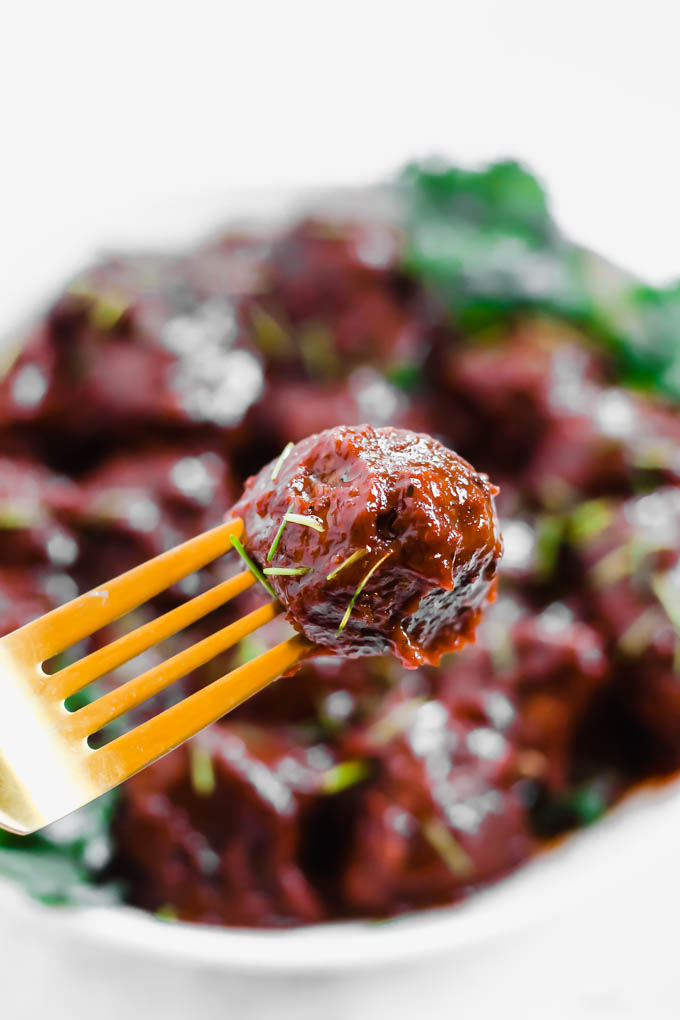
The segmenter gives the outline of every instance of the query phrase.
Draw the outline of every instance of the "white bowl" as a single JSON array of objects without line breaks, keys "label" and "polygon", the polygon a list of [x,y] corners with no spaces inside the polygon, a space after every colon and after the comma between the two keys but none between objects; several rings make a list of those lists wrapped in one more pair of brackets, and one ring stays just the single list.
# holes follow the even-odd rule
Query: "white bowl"
[{"label": "white bowl", "polygon": [[[657,992],[656,1017],[664,1017],[666,978],[673,973],[674,959],[667,956],[672,909],[680,906],[680,884],[674,880],[680,853],[680,786],[670,785],[638,791],[593,828],[574,835],[512,876],[458,906],[409,915],[394,921],[333,924],[276,932],[212,928],[159,920],[128,907],[81,909],[47,908],[31,902],[16,889],[0,882],[0,994],[12,1004],[11,1020],[32,1019],[48,1008],[52,1017],[119,1017],[124,1013],[168,1020],[195,1012],[198,1020],[224,1016],[340,1020],[388,1014],[397,1020],[425,1007],[438,1016],[448,1016],[454,1007],[468,1015],[493,1016],[502,1007],[506,1017],[628,1015],[597,1012],[599,1002],[650,1005],[650,980]],[[300,205],[300,195],[212,196],[151,210],[130,210],[101,236],[107,249],[120,245],[161,246],[192,239],[230,219],[285,214]],[[96,249],[85,229],[69,238],[68,249],[53,243],[42,268],[57,282],[91,258]],[[27,310],[28,283],[17,281],[15,305],[0,309],[3,318]]]},{"label": "white bowl", "polygon": [[[48,1008],[52,1017],[120,1017],[126,1010],[153,1020],[186,1018],[192,1009],[200,1019],[218,1017],[345,1020],[381,1016],[384,1009],[397,1020],[425,1007],[436,1017],[455,1009],[466,1015],[494,1017],[501,1006],[507,1018],[622,1016],[637,1003],[631,1017],[653,1006],[655,1018],[676,1015],[673,989],[677,970],[675,920],[680,903],[680,884],[676,879],[680,847],[680,786],[671,785],[634,794],[600,823],[541,855],[516,874],[458,906],[411,915],[386,923],[352,922],[273,932],[213,928],[159,920],[128,907],[81,909],[43,907],[30,902],[16,889],[0,884],[1,988],[14,1004],[13,1020],[31,1020]],[[617,1009],[601,1014],[602,1001]]]}]

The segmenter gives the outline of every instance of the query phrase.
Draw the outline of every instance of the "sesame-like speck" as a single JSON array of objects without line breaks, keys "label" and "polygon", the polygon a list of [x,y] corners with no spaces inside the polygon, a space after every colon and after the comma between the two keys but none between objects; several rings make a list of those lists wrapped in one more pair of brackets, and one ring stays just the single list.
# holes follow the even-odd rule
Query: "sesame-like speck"
[{"label": "sesame-like speck", "polygon": [[379,269],[386,268],[394,259],[396,252],[394,233],[377,223],[364,231],[355,246],[357,256],[362,263],[371,268]]},{"label": "sesame-like speck", "polygon": [[487,716],[495,728],[501,730],[506,729],[514,719],[515,715],[515,710],[512,704],[505,694],[499,691],[491,691],[486,696],[484,703]]},{"label": "sesame-like speck", "polygon": [[333,763],[333,758],[328,749],[321,745],[315,745],[307,749],[306,756],[309,766],[317,770],[322,771],[332,767]]},{"label": "sesame-like speck", "polygon": [[74,579],[69,575],[65,573],[55,573],[47,576],[43,585],[44,590],[49,599],[56,604],[60,604],[70,601],[76,597],[79,592],[78,587]]},{"label": "sesame-like speck", "polygon": [[493,789],[488,789],[470,796],[463,801],[448,803],[444,808],[446,816],[452,826],[460,831],[470,834],[475,834],[487,816],[492,813],[500,813],[504,805],[500,793]]},{"label": "sesame-like speck", "polygon": [[384,377],[373,369],[367,368],[355,369],[350,376],[348,385],[357,403],[361,419],[372,425],[378,427],[393,421],[403,401],[403,396],[397,388],[386,381]]},{"label": "sesame-like speck", "polygon": [[536,542],[535,532],[529,523],[521,520],[504,520],[500,522],[504,546],[503,558],[501,562],[503,570],[527,570],[531,565],[534,554]]},{"label": "sesame-like speck", "polygon": [[46,549],[48,557],[52,563],[58,566],[69,566],[75,561],[78,555],[78,543],[73,537],[62,532],[54,532],[48,539],[46,545]]},{"label": "sesame-like speck", "polygon": [[287,785],[272,771],[264,763],[251,759],[244,759],[242,766],[242,772],[255,789],[262,799],[271,804],[279,814],[288,815],[294,811],[295,804],[293,796]]},{"label": "sesame-like speck", "polygon": [[150,533],[154,531],[160,522],[160,509],[155,501],[149,497],[141,497],[141,496],[132,500],[127,509],[127,519],[130,526],[134,529],[141,532]]},{"label": "sesame-like speck", "polygon": [[225,299],[217,298],[204,302],[187,314],[173,317],[164,324],[161,333],[161,340],[167,348],[177,354],[190,356],[198,349],[205,346],[232,346],[236,336],[236,320],[232,304]]},{"label": "sesame-like speck", "polygon": [[278,777],[287,785],[295,789],[303,791],[309,791],[313,790],[318,782],[318,778],[315,772],[307,768],[297,760],[290,756],[286,756],[278,762],[275,770]]},{"label": "sesame-like speck", "polygon": [[607,436],[614,438],[627,438],[633,436],[636,426],[636,418],[635,409],[629,396],[620,390],[610,389],[605,391],[595,400],[594,411],[595,418],[602,433]]},{"label": "sesame-like speck", "polygon": [[104,835],[99,835],[87,840],[83,852],[83,861],[87,868],[95,872],[104,868],[108,863],[112,854],[112,850],[110,840]]},{"label": "sesame-like speck", "polygon": [[173,384],[181,396],[187,415],[198,421],[209,421],[224,427],[237,424],[251,405],[260,397],[264,383],[264,376],[261,364],[252,353],[242,350],[222,350],[217,347],[195,353],[191,360],[180,360],[174,375]]},{"label": "sesame-like speck", "polygon": [[180,579],[177,583],[177,587],[183,595],[190,596],[197,594],[200,588],[200,575],[196,572],[195,572]]},{"label": "sesame-like speck", "polygon": [[680,529],[680,489],[670,489],[651,493],[625,505],[625,513],[630,523],[641,533],[643,538],[653,536],[656,545],[660,545],[664,543],[672,544],[677,540]]},{"label": "sesame-like speck", "polygon": [[469,751],[474,755],[487,761],[499,761],[507,751],[507,743],[504,737],[496,730],[486,727],[480,727],[471,731],[467,736],[466,743]]},{"label": "sesame-like speck", "polygon": [[480,820],[480,815],[473,803],[463,803],[451,803],[445,807],[445,813],[448,820],[453,827],[463,832],[472,834],[476,832],[478,828]]},{"label": "sesame-like speck", "polygon": [[326,698],[324,704],[324,712],[326,716],[332,719],[343,720],[347,718],[352,712],[354,705],[354,698],[350,692],[343,690],[337,690],[330,693]]},{"label": "sesame-like speck", "polygon": [[23,408],[33,408],[38,406],[46,394],[48,387],[47,379],[37,364],[27,364],[17,372],[12,383],[12,397],[16,405]]},{"label": "sesame-like speck", "polygon": [[426,756],[447,744],[446,737],[449,714],[445,706],[440,701],[430,700],[419,706],[414,713],[412,721],[409,728],[408,739],[413,752],[420,757]]},{"label": "sesame-like speck", "polygon": [[199,848],[198,855],[199,866],[202,874],[207,876],[216,874],[220,866],[220,857],[210,846],[206,845]]},{"label": "sesame-like speck", "polygon": [[560,634],[569,628],[574,623],[574,615],[572,610],[562,602],[555,602],[551,604],[537,616],[537,623],[542,630],[547,634],[554,635]]},{"label": "sesame-like speck", "polygon": [[404,810],[400,810],[393,805],[386,809],[384,817],[387,823],[394,831],[403,836],[409,836],[416,830],[417,824],[415,818],[408,812]]},{"label": "sesame-like speck", "polygon": [[175,463],[171,470],[171,479],[173,483],[182,493],[203,505],[208,505],[213,498],[217,481],[216,477],[209,469],[203,457],[192,456],[182,458]]}]

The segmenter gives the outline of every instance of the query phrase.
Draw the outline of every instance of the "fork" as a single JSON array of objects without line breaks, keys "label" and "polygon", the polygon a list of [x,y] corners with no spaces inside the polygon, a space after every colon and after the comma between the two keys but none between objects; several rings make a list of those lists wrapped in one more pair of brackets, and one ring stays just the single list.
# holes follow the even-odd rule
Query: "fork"
[{"label": "fork", "polygon": [[115,787],[292,669],[311,646],[299,634],[287,639],[98,748],[91,749],[87,738],[188,673],[204,664],[280,614],[283,609],[275,599],[71,713],[65,706],[66,699],[101,677],[224,604],[256,583],[257,577],[248,569],[50,675],[43,667],[46,662],[232,549],[242,532],[243,522],[237,517],[134,568],[0,639],[0,827],[26,835],[69,813]]}]

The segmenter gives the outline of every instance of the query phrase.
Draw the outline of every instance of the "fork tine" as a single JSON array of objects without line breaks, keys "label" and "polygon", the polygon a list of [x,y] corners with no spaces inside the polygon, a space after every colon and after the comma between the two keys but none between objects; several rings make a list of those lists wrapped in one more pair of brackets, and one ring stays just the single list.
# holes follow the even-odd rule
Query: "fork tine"
[{"label": "fork tine", "polygon": [[43,687],[60,700],[64,700],[90,683],[205,616],[213,610],[223,605],[253,585],[256,579],[250,571],[246,570],[237,575],[106,645],[54,674],[43,677]]},{"label": "fork tine", "polygon": [[89,736],[133,707],[140,704],[196,668],[205,664],[255,630],[274,619],[281,608],[277,602],[269,602],[231,624],[173,656],[137,677],[132,679],[75,712],[64,725],[65,732],[77,739]]},{"label": "fork tine", "polygon": [[311,646],[301,635],[296,635],[229,673],[94,752],[88,758],[91,777],[102,792],[121,782],[170,751],[294,667]]},{"label": "fork tine", "polygon": [[244,523],[238,518],[208,531],[136,567],[15,631],[9,636],[12,646],[20,653],[29,646],[32,656],[44,661],[69,647],[158,594],[185,576],[204,566],[231,549],[231,536],[240,537]]}]

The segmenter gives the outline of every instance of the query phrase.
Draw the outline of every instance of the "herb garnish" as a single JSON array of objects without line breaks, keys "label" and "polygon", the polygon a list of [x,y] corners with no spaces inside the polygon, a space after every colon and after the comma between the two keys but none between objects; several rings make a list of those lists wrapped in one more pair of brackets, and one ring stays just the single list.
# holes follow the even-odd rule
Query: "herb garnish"
[{"label": "herb garnish", "polygon": [[670,581],[667,574],[660,573],[653,576],[650,583],[653,591],[677,633],[680,634],[680,595]]},{"label": "herb garnish", "polygon": [[320,533],[325,532],[325,527],[319,519],[313,516],[287,512],[284,516],[284,521],[292,523],[296,523],[313,529]]},{"label": "herb garnish", "polygon": [[269,568],[264,568],[263,573],[269,576],[301,576],[307,573],[312,568],[308,567],[267,567]]},{"label": "herb garnish", "polygon": [[294,505],[294,500],[290,505],[287,512],[284,515],[278,530],[270,548],[266,558],[268,563],[272,560],[281,538],[284,529],[287,522],[287,515],[292,509]]},{"label": "herb garnish", "polygon": [[260,570],[247,553],[241,542],[233,535],[230,538],[232,544],[246,564],[248,568],[254,576],[265,588],[272,597],[276,599],[276,594]]},{"label": "herb garnish", "polygon": [[349,619],[356,600],[370,578],[378,568],[391,554],[393,550],[388,550],[369,570],[363,578],[354,593],[341,622],[338,628],[338,632],[341,632],[345,627]]},{"label": "herb garnish", "polygon": [[470,877],[475,867],[470,857],[461,845],[452,834],[445,822],[438,818],[432,818],[423,822],[421,829],[424,836],[430,844],[439,854],[454,876],[461,878]]},{"label": "herb garnish", "polygon": [[355,759],[340,763],[328,769],[322,774],[321,783],[321,789],[324,794],[336,794],[363,781],[369,775],[369,763],[363,759]]},{"label": "herb garnish", "polygon": [[349,556],[339,565],[327,575],[326,580],[331,580],[341,571],[364,556],[368,553],[368,549],[361,549],[356,551]]},{"label": "herb garnish", "polygon": [[190,748],[190,776],[192,788],[197,795],[205,797],[213,794],[216,788],[216,779],[211,755],[207,749],[199,743],[191,743]]},{"label": "herb garnish", "polygon": [[170,904],[163,904],[155,913],[156,918],[163,921],[177,921],[179,918],[176,909]]},{"label": "herb garnish", "polygon": [[294,444],[293,442],[289,442],[284,448],[279,457],[272,472],[271,479],[273,482],[277,479],[281,466],[290,453],[293,448]]}]

